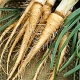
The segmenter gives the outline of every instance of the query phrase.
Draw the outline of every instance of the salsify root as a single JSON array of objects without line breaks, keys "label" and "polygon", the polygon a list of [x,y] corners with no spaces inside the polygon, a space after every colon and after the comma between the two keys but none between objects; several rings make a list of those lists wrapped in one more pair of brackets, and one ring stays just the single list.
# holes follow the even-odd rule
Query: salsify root
[{"label": "salsify root", "polygon": [[25,31],[26,27],[27,23],[28,24],[26,20],[26,23],[22,28],[19,33],[16,37],[10,49],[7,60],[7,74],[8,72],[8,67],[11,54],[14,48],[18,42],[19,40],[22,36]]},{"label": "salsify root", "polygon": [[[53,3],[49,4],[51,3],[47,1],[49,0],[47,0],[46,4],[43,6],[43,13],[41,21],[39,24],[44,24],[46,21],[51,12],[51,9],[55,2],[55,0],[53,0]],[[7,63],[7,73],[8,71],[8,66],[11,54],[14,48],[21,37],[25,31],[27,24],[29,24],[28,21],[29,20],[27,20],[22,28],[16,38],[10,49],[8,56]],[[36,34],[33,35],[32,35],[31,39],[29,41],[28,46],[26,42],[26,46],[27,45],[26,51],[24,50],[26,52],[31,43]],[[36,33],[38,32],[41,26],[38,26],[36,30]],[[52,6],[52,4],[53,4],[53,5]],[[26,36],[27,36],[27,35],[26,34]]]},{"label": "salsify root", "polygon": [[45,5],[43,7],[43,13],[42,18],[40,24],[42,24],[46,23],[47,19],[49,16],[51,12],[51,10],[54,5],[56,0],[47,0]]},{"label": "salsify root", "polygon": [[[60,67],[63,62],[64,58],[64,56],[66,53],[67,48],[68,44],[67,44],[62,51],[61,54],[58,65],[57,70],[58,73]],[[59,51],[68,37],[69,36],[69,32],[67,32],[62,38],[60,42],[58,50],[59,48]],[[49,80],[54,80],[54,74],[55,70],[54,72],[55,68],[55,66],[52,72],[52,74]]]},{"label": "salsify root", "polygon": [[[30,10],[31,15],[29,17],[27,21],[24,25],[27,23],[28,23],[26,26],[25,32],[22,43],[20,49],[18,57],[11,72],[10,73],[10,74],[7,80],[9,80],[12,76],[18,65],[22,59],[24,57],[27,45],[27,44],[29,40],[31,35],[35,28],[37,23],[38,23],[38,19],[39,20],[42,13],[42,10],[41,10],[46,1],[47,0],[40,0],[42,1],[36,0],[32,6]],[[24,31],[24,30],[23,29],[23,31]]]},{"label": "salsify root", "polygon": [[1,55],[2,55],[0,61],[1,63],[1,60],[6,49],[8,45],[16,31],[18,27],[21,23],[28,12],[32,6],[34,2],[34,0],[32,0],[28,6],[27,7],[20,19],[19,18],[18,22],[14,28],[8,40],[5,45]]},{"label": "salsify root", "polygon": [[[35,74],[33,78],[33,80],[37,80],[37,77],[40,72],[41,69],[43,65],[47,60],[48,58],[48,54],[45,59],[41,62],[37,69]],[[49,50],[50,49],[47,49],[43,56],[44,59],[44,57],[47,53]]]},{"label": "salsify root", "polygon": [[[42,24],[46,22],[47,19],[51,12],[51,9],[55,2],[55,0],[53,0],[53,2],[51,2],[51,4],[50,3],[49,0],[47,0],[46,4],[43,6],[43,15],[42,15],[42,18],[40,24]],[[12,48],[10,49],[10,52],[8,56],[8,60],[7,60],[7,70],[8,70],[8,63],[9,63],[10,56],[13,49],[15,47],[17,41],[18,42],[20,36],[21,37],[23,30],[21,29],[21,32],[18,34],[18,36],[16,37],[15,42],[13,43]],[[28,40],[26,38],[27,42],[24,43],[27,45],[27,48],[26,49],[24,48],[24,51],[25,51],[24,54],[24,55],[27,50],[32,40],[33,40],[33,38],[35,37],[35,34],[34,35],[32,35],[31,39],[29,40],[29,43],[28,43]],[[41,26],[38,26],[36,32],[38,32]],[[32,13],[32,15],[35,15]],[[23,42],[24,42],[24,39],[23,39]],[[23,46],[21,46],[23,48]],[[26,24],[27,22],[25,23]],[[27,33],[26,36],[27,36]],[[24,29],[25,30],[25,28]],[[30,35],[28,34],[30,36]],[[31,22],[30,23],[31,23]],[[29,24],[29,23],[28,24]],[[34,27],[35,28],[35,27]],[[25,38],[25,37],[24,37]],[[28,38],[29,39],[29,38]],[[27,44],[28,44],[28,45]],[[25,45],[24,45],[25,46]]]},{"label": "salsify root", "polygon": [[[8,63],[9,63],[9,59],[10,59],[10,57],[13,50],[19,40],[21,38],[25,30],[26,26],[28,24],[26,20],[27,20],[27,17],[26,17],[23,19],[22,23],[26,22],[26,24],[22,27],[22,29],[19,31],[19,34],[16,37],[10,49],[9,54],[8,54],[8,59],[7,59],[7,72],[8,72]],[[3,35],[5,32],[3,32],[1,36],[3,36]],[[4,30],[8,32],[8,29],[6,30]],[[9,27],[8,27],[9,28]]]},{"label": "salsify root", "polygon": [[[66,53],[67,48],[68,44],[67,44],[62,51],[61,54],[58,65],[57,71],[59,71],[59,69],[63,61],[65,53]],[[59,47],[59,51],[60,49],[68,37],[69,36],[69,32],[67,32],[63,37],[60,42]]]},{"label": "salsify root", "polygon": [[[47,0],[46,5],[43,6],[43,13],[42,17],[41,24],[46,23],[47,19],[51,12],[51,9],[54,4],[56,0],[53,0],[53,2],[48,2],[51,0]],[[46,63],[46,61],[48,57],[48,55],[42,62],[37,69],[35,74],[33,78],[33,80],[36,80],[39,73],[44,63],[45,61]],[[48,51],[49,50],[48,48],[43,56],[44,57]],[[41,26],[37,26],[39,27]],[[38,28],[38,29],[39,29],[40,28]]]},{"label": "salsify root", "polygon": [[43,44],[44,46],[44,44],[47,40],[60,26],[62,24],[67,13],[78,1],[79,0],[74,1],[76,0],[62,0],[60,4],[56,9],[54,13],[51,13],[48,19],[47,18],[47,23],[44,30],[43,31],[39,39],[35,45],[34,45],[29,53],[22,64],[22,65],[19,70],[18,72],[13,79],[13,80],[18,76],[28,63],[28,61],[29,63],[31,59],[36,55],[38,51],[42,46]]}]

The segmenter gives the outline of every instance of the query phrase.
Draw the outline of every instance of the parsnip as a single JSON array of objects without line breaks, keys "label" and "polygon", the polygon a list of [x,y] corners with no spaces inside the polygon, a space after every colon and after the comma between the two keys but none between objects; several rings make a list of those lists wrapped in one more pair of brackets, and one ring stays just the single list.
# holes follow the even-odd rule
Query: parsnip
[{"label": "parsnip", "polygon": [[[61,65],[63,62],[64,56],[66,52],[67,48],[68,45],[66,45],[62,51],[61,54],[58,65],[57,70],[58,72],[59,70],[59,69]],[[60,42],[58,50],[59,49],[60,50],[62,46],[68,37],[69,35],[68,31],[62,38]],[[56,71],[53,70],[52,74],[49,80],[54,80],[54,72]],[[55,67],[54,66],[54,68],[55,68]]]},{"label": "parsnip", "polygon": [[28,62],[30,62],[31,59],[35,56],[38,51],[47,40],[53,33],[54,32],[56,31],[63,22],[64,21],[64,17],[65,17],[69,9],[70,11],[71,7],[72,7],[79,1],[77,0],[62,0],[60,4],[56,9],[54,13],[51,13],[51,14],[47,20],[47,23],[44,30],[43,29],[42,35],[41,35],[39,40],[37,41],[36,45],[34,45],[30,52],[27,56],[23,63],[22,62],[22,67],[21,65],[20,69],[13,79],[14,80],[21,72],[25,67],[26,66]]},{"label": "parsnip", "polygon": [[[27,45],[28,42],[32,33],[34,30],[38,21],[39,20],[42,13],[42,11],[41,10],[46,1],[47,0],[36,0],[36,1],[33,5],[30,11],[31,13],[31,14],[27,21],[28,22],[25,32],[22,43],[20,49],[18,57],[11,72],[7,80],[9,80],[13,74],[21,60],[25,54],[25,52]],[[26,24],[26,23],[25,22],[25,24]]]},{"label": "parsnip", "polygon": [[[49,0],[47,0],[46,4],[43,6],[43,13],[41,21],[39,24],[44,24],[46,21],[51,12],[51,9],[55,2],[55,0],[52,0],[54,1],[50,3]],[[25,31],[27,24],[29,24],[28,21],[29,20],[27,20],[22,28],[16,38],[11,48],[10,47],[10,51],[8,55],[7,64],[7,73],[8,71],[8,66],[11,54],[14,48],[21,37]],[[33,34],[30,40],[29,39],[29,44],[28,42],[28,40],[26,44],[27,46],[26,51],[25,50],[24,48],[25,53],[26,52],[30,44],[34,37],[35,37],[35,33],[34,36]],[[36,32],[37,33],[39,30],[41,26],[38,26]],[[31,14],[33,14],[32,12]],[[26,36],[27,36],[27,35],[26,34]],[[28,46],[27,44],[28,43]]]},{"label": "parsnip", "polygon": [[[47,0],[46,5],[44,5],[43,10],[44,11],[43,14],[41,22],[41,24],[46,22],[48,17],[51,12],[51,7],[49,6],[53,6],[56,0],[50,1],[51,0]],[[47,60],[48,56],[47,56],[39,66],[37,69],[37,70],[34,76],[33,80],[36,80],[39,73],[45,61]],[[44,57],[48,51],[49,50],[48,48],[43,56]],[[39,25],[38,27],[40,27]]]}]

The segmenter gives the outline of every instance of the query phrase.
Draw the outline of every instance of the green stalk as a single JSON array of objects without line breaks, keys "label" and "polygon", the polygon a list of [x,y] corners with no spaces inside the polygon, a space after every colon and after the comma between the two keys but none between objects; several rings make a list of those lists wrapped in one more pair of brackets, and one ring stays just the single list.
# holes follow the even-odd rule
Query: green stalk
[{"label": "green stalk", "polygon": [[0,8],[0,11],[22,11],[22,9],[21,8],[17,9],[19,8]]},{"label": "green stalk", "polygon": [[[76,61],[75,68],[78,64],[79,58],[78,57]],[[76,80],[76,72],[74,72],[74,80]]]},{"label": "green stalk", "polygon": [[74,35],[72,42],[71,50],[70,54],[73,54],[75,47],[77,39],[77,35],[78,33],[77,31]]},{"label": "green stalk", "polygon": [[59,71],[60,72],[68,66],[71,62],[75,56],[76,55],[76,51],[74,51],[74,52],[67,62],[64,64],[62,66]]},{"label": "green stalk", "polygon": [[72,74],[78,70],[80,69],[80,64],[74,68],[66,73],[65,72],[64,77],[66,77]]}]

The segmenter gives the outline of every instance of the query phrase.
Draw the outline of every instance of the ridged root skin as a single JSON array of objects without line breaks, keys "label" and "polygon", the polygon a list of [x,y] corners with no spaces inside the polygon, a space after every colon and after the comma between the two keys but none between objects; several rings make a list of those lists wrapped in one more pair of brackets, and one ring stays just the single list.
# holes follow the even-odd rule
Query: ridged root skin
[{"label": "ridged root skin", "polygon": [[63,22],[64,21],[63,17],[62,17],[59,15],[55,13],[51,13],[51,14],[48,19],[47,22],[47,23],[44,30],[43,31],[41,35],[39,40],[37,42],[32,48],[31,50],[22,64],[21,68],[20,69],[13,79],[13,80],[18,76],[28,63],[29,61],[30,63],[30,61],[37,53],[42,46],[43,44],[44,46],[44,44],[51,35],[58,29]]},{"label": "ridged root skin", "polygon": [[47,3],[45,3],[47,4],[43,6],[43,13],[42,17],[41,24],[44,23],[46,23],[47,19],[51,13],[51,10],[52,6]]},{"label": "ridged root skin", "polygon": [[32,0],[25,10],[23,14],[19,20],[18,21],[11,34],[9,37],[8,41],[7,41],[1,54],[0,62],[0,64],[3,57],[3,55],[9,43],[13,37],[18,27],[22,22],[22,20],[23,20],[25,16],[28,12],[34,3],[34,0]]},{"label": "ridged root skin", "polygon": [[35,28],[38,21],[40,17],[42,12],[41,13],[42,5],[41,4],[36,2],[37,3],[34,3],[30,11],[31,13],[31,14],[28,20],[28,24],[26,29],[25,32],[22,43],[20,49],[18,57],[14,65],[12,70],[9,75],[7,80],[9,80],[12,76],[20,62],[23,57],[24,57],[27,47],[30,37]]}]

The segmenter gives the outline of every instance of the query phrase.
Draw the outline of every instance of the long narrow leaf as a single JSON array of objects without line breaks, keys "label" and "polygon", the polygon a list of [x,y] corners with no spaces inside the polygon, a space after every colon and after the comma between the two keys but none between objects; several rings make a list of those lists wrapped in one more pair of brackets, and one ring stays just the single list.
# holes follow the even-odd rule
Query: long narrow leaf
[{"label": "long narrow leaf", "polygon": [[78,24],[71,33],[67,39],[64,43],[61,49],[60,48],[60,53],[61,53],[65,46],[69,41],[71,38],[75,33],[76,32],[77,32],[80,27],[80,24]]},{"label": "long narrow leaf", "polygon": [[[78,51],[79,48],[77,47],[76,50],[71,57],[67,62],[60,70],[61,71],[66,67],[67,67],[74,57],[76,52],[79,57],[80,55]],[[65,46],[66,42],[70,40],[70,38],[72,35],[72,34],[76,32],[77,29],[77,32],[80,27],[80,24],[76,26],[76,27],[69,36],[65,42],[62,47]],[[80,40],[78,40],[77,45],[78,47],[78,45],[80,42]],[[62,51],[61,49],[60,53]]]},{"label": "long narrow leaf", "polygon": [[[79,58],[78,57],[76,61],[75,68],[78,64]],[[76,72],[74,72],[74,80],[76,80]]]},{"label": "long narrow leaf", "polygon": [[19,8],[0,8],[0,11],[22,11],[22,9],[21,8],[17,9]]},{"label": "long narrow leaf", "polygon": [[[64,25],[67,25],[74,17],[78,15],[80,15],[80,8],[78,8],[78,9],[73,12],[73,13],[69,15],[65,21]],[[75,15],[75,16],[74,16],[74,15]]]},{"label": "long narrow leaf", "polygon": [[60,72],[68,66],[71,62],[75,56],[76,55],[76,51],[75,51],[66,63],[62,65],[62,66],[59,71]]},{"label": "long narrow leaf", "polygon": [[2,31],[15,21],[21,16],[19,15],[15,17],[8,22],[0,28],[0,33]]},{"label": "long narrow leaf", "polygon": [[78,33],[77,31],[74,35],[72,42],[71,50],[70,54],[73,54],[75,47],[77,39],[77,35]]},{"label": "long narrow leaf", "polygon": [[80,50],[80,38],[77,43],[77,55],[80,59],[80,52],[79,54]]},{"label": "long narrow leaf", "polygon": [[4,17],[0,19],[0,23],[1,22],[5,20],[8,19],[13,16],[17,14],[19,12],[12,12],[11,14],[7,15]]},{"label": "long narrow leaf", "polygon": [[64,77],[66,77],[72,74],[78,70],[80,69],[80,64],[74,68],[66,73],[65,72]]}]

